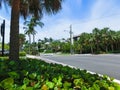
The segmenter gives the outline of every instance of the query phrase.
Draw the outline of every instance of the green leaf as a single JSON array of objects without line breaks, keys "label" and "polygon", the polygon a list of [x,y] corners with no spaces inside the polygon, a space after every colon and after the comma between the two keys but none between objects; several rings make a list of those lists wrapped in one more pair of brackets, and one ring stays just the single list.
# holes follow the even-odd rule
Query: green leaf
[{"label": "green leaf", "polygon": [[115,86],[115,90],[120,90],[120,84],[117,84],[116,82]]},{"label": "green leaf", "polygon": [[5,89],[9,89],[12,88],[12,87],[14,83],[14,79],[12,78],[8,78],[4,79],[4,80],[0,82],[0,86]]},{"label": "green leaf", "polygon": [[78,79],[74,79],[74,82],[73,83],[77,86],[81,86],[84,82],[82,78]]},{"label": "green leaf", "polygon": [[46,84],[48,87],[48,88],[53,89],[55,84],[53,82],[47,81]]},{"label": "green leaf", "polygon": [[63,82],[59,81],[55,84],[59,87],[62,87],[62,83]]},{"label": "green leaf", "polygon": [[72,83],[65,81],[63,85],[65,87],[63,88],[69,89],[67,88],[71,87]]},{"label": "green leaf", "polygon": [[22,70],[22,74],[25,76],[29,75],[28,74],[28,71],[24,70]]},{"label": "green leaf", "polygon": [[35,79],[37,75],[36,73],[31,73],[33,74],[29,74],[29,76],[31,79]]},{"label": "green leaf", "polygon": [[108,90],[117,90],[113,87],[108,87]]},{"label": "green leaf", "polygon": [[83,86],[82,85],[81,90],[89,90],[85,87],[87,86]]},{"label": "green leaf", "polygon": [[100,90],[100,87],[96,84],[94,84],[93,87],[95,90]]},{"label": "green leaf", "polygon": [[23,86],[22,84],[21,90],[25,90],[26,88],[26,84],[24,84]]},{"label": "green leaf", "polygon": [[23,83],[26,85],[28,85],[30,81],[28,78],[24,78]]},{"label": "green leaf", "polygon": [[52,81],[55,83],[57,83],[58,79],[57,81],[57,78],[53,78]]},{"label": "green leaf", "polygon": [[39,82],[35,84],[34,87],[35,88],[39,88],[41,86],[40,83],[41,82]]},{"label": "green leaf", "polygon": [[34,90],[34,88],[32,87],[26,87],[26,89],[24,90]]},{"label": "green leaf", "polygon": [[15,64],[15,60],[14,62],[13,60],[9,62],[10,65],[14,65]]},{"label": "green leaf", "polygon": [[11,78],[18,79],[19,79],[20,75],[14,71],[10,72],[8,74]]}]

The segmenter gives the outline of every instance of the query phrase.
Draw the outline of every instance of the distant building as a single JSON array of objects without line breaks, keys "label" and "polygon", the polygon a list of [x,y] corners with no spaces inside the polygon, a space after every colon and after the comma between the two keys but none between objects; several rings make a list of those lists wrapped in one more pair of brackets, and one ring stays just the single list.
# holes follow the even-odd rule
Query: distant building
[{"label": "distant building", "polygon": [[80,36],[81,35],[75,35],[77,36],[73,36],[74,41],[75,41],[79,40]]}]

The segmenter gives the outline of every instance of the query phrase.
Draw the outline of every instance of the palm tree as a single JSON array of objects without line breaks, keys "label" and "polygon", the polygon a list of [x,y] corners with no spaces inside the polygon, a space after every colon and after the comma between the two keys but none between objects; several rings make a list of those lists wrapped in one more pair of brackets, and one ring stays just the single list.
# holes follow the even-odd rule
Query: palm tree
[{"label": "palm tree", "polygon": [[11,13],[11,18],[10,33],[10,50],[9,59],[12,60],[19,60],[19,19],[20,15],[19,17],[20,7],[20,0],[12,0],[12,4],[11,2],[12,6]]},{"label": "palm tree", "polygon": [[108,48],[109,40],[108,42],[109,38],[109,34],[108,36],[109,28],[105,27],[107,28],[103,28],[101,31],[101,36],[103,44],[105,47],[105,51],[108,52]]},{"label": "palm tree", "polygon": [[27,28],[28,27],[24,27],[25,31],[25,34],[28,35],[29,39],[29,43],[28,41],[29,45],[29,53],[30,55],[30,50],[31,38],[31,34],[32,30]]},{"label": "palm tree", "polygon": [[45,37],[44,39],[44,43],[50,42],[49,41],[49,39]]},{"label": "palm tree", "polygon": [[114,44],[116,41],[117,35],[116,37],[116,32],[111,30],[109,32],[109,42],[111,47],[112,53],[114,50]]},{"label": "palm tree", "polygon": [[61,2],[64,0],[28,0],[30,1],[26,0],[4,0],[0,1],[0,5],[2,2],[2,1],[6,2],[10,2],[11,8],[12,6],[11,11],[11,18],[10,33],[10,52],[9,59],[12,60],[19,60],[19,21],[20,13],[25,19],[28,15],[32,15],[38,19],[41,18],[42,14],[43,16],[44,11],[49,14],[56,14],[61,8]]},{"label": "palm tree", "polygon": [[19,34],[19,50],[22,50],[23,45],[25,42],[25,34]]},{"label": "palm tree", "polygon": [[116,44],[115,42],[116,46],[116,49],[119,50],[120,50],[120,31],[117,31],[116,34]]},{"label": "palm tree", "polygon": [[25,21],[24,24],[27,24],[28,29],[27,33],[28,32],[30,31],[33,36],[33,43],[35,43],[35,36],[37,32],[36,32],[34,28],[35,28],[35,26],[39,25],[41,28],[45,25],[40,21],[38,20],[34,17],[32,17],[30,21]]},{"label": "palm tree", "polygon": [[92,55],[94,52],[93,50],[94,46],[94,38],[92,33],[90,33],[89,36],[89,40],[88,40],[90,47]]},{"label": "palm tree", "polygon": [[95,40],[96,50],[99,51],[100,38],[100,30],[98,28],[94,28],[92,32],[93,34],[93,38],[95,38]]}]

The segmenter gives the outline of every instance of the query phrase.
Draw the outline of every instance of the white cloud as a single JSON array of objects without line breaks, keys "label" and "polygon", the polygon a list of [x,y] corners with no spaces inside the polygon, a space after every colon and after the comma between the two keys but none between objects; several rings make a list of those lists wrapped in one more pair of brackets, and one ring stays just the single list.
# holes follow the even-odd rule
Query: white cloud
[{"label": "white cloud", "polygon": [[115,6],[115,0],[96,0],[96,3],[95,1],[91,11],[91,18],[98,18],[102,16],[104,16],[108,14],[113,13],[113,9],[114,11],[115,9],[116,4]]},{"label": "white cloud", "polygon": [[[79,35],[81,33],[86,32],[90,32],[88,33],[92,32],[92,30],[96,27],[101,29],[105,27],[108,27],[113,30],[120,30],[119,22],[120,20],[120,15],[115,15],[113,16],[107,17],[105,18],[97,19],[85,22],[81,22],[80,20],[75,20],[67,19],[63,18],[65,19],[60,18],[62,19],[58,19],[55,21],[53,21],[51,26],[45,26],[44,28],[40,29],[40,30],[36,36],[36,40],[41,39],[45,38],[43,37],[49,37],[47,38],[51,37],[55,39],[69,38],[69,27],[71,23],[72,25],[72,29],[74,33],[74,35]],[[68,32],[64,32],[64,30],[68,30]]]}]

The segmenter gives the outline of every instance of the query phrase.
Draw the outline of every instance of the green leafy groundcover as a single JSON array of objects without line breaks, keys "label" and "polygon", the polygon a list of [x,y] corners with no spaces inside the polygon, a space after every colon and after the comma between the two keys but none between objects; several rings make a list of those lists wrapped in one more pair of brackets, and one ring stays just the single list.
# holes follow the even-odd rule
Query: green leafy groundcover
[{"label": "green leafy groundcover", "polygon": [[83,70],[67,67],[69,66],[64,66],[56,64],[52,64],[52,63],[49,64],[43,61],[32,59],[30,59],[20,60],[19,63],[14,61],[6,60],[2,60],[4,59],[0,60],[0,90],[120,90],[120,85],[112,81],[113,79],[108,80],[108,78],[109,77],[105,76],[102,77],[97,74],[91,74],[86,71],[87,70]]}]

